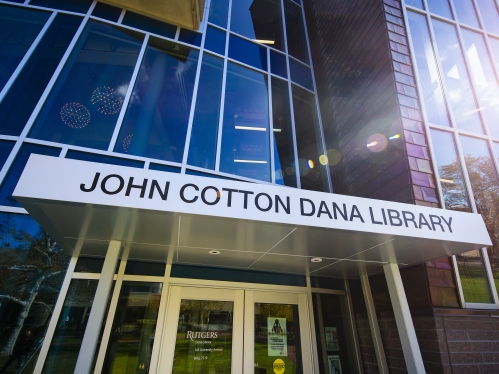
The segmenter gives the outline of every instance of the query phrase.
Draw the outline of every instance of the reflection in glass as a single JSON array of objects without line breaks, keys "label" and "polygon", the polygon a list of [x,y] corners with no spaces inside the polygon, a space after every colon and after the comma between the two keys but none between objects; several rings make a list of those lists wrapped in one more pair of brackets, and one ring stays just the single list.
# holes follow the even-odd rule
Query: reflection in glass
[{"label": "reflection in glass", "polygon": [[149,43],[139,73],[115,148],[117,152],[177,162],[182,162],[197,64],[199,52],[177,44],[152,38]]},{"label": "reflection in glass", "polygon": [[0,6],[0,92],[8,80],[43,27],[49,16],[49,13],[7,6]]},{"label": "reflection in glass", "polygon": [[[301,347],[299,323],[298,306],[290,304],[277,304],[255,303],[255,349],[254,354],[255,364],[255,374],[277,372],[283,372],[293,374],[299,374],[303,373],[301,357]],[[274,371],[275,366],[285,368],[285,371]]]},{"label": "reflection in glass", "polygon": [[229,44],[228,57],[241,62],[262,70],[267,71],[267,49],[260,45],[253,43],[241,38],[235,36],[231,34],[229,38]]},{"label": "reflection in glass", "polygon": [[447,84],[448,96],[449,102],[454,114],[454,118],[459,129],[480,133],[484,133],[478,113],[478,109],[475,102],[462,54],[454,26],[440,21],[432,20],[441,64],[443,71],[443,75]]},{"label": "reflection in glass", "polygon": [[58,157],[60,153],[60,148],[49,147],[35,144],[24,143],[15,158],[0,188],[0,204],[8,206],[20,207],[20,205],[14,197],[11,196],[17,184],[27,162],[29,157],[32,153]]},{"label": "reflection in glass", "polygon": [[142,36],[105,24],[90,20],[69,58],[43,108],[34,124],[29,136],[39,139],[100,149],[107,149],[111,137],[127,90],[140,49]]},{"label": "reflection in glass", "polygon": [[211,0],[210,3],[210,7],[208,19],[209,22],[224,28],[227,28],[228,4],[230,0]]},{"label": "reflection in glass", "polygon": [[126,11],[125,15],[122,22],[124,24],[138,29],[143,30],[166,37],[172,39],[175,37],[177,26],[172,25],[158,20],[147,17],[141,15],[130,11]]},{"label": "reflection in glass", "polygon": [[69,1],[65,0],[31,0],[29,5],[34,5],[39,6],[76,12],[81,13],[86,13],[93,1],[94,0],[73,0]]},{"label": "reflection in glass", "polygon": [[81,22],[81,18],[79,17],[58,14],[53,21],[17,78],[0,104],[0,133],[6,135],[19,135],[22,131],[41,95],[45,89],[60,61],[76,32]]},{"label": "reflection in glass", "polygon": [[313,85],[312,74],[311,69],[304,65],[291,58],[289,60],[291,80],[296,83],[312,91],[314,90]]},{"label": "reflection in glass", "polygon": [[101,18],[109,20],[113,22],[117,22],[122,12],[122,9],[111,5],[99,2],[98,2],[94,8],[91,15]]},{"label": "reflection in glass", "polygon": [[407,12],[408,16],[415,56],[422,90],[423,90],[424,99],[428,121],[432,123],[444,126],[450,126],[443,95],[442,87],[433,49],[428,30],[426,19],[424,16],[411,12]]},{"label": "reflection in glass", "polygon": [[478,6],[486,31],[499,35],[499,13],[494,0],[476,0],[478,5]]},{"label": "reflection in glass", "polygon": [[308,52],[304,21],[302,15],[302,8],[290,0],[284,0],[284,6],[286,25],[286,29],[288,52],[290,55],[308,64],[310,63]]},{"label": "reflection in glass", "polygon": [[220,171],[258,180],[270,181],[269,128],[269,116],[268,99],[267,76],[232,63],[228,63],[226,83],[226,90],[223,122],[222,145],[220,160]]},{"label": "reflection in glass", "polygon": [[[2,239],[2,245],[0,249],[0,295],[2,295],[0,302],[0,340],[1,344],[0,367],[10,373],[32,373],[51,318],[51,313],[57,300],[70,257],[64,253],[31,216],[23,214],[0,213],[0,235]],[[26,339],[29,330],[31,338],[25,352],[19,352],[19,344],[22,339]]]},{"label": "reflection in glass", "polygon": [[428,0],[428,4],[429,10],[432,13],[448,18],[453,19],[448,1],[449,0]]},{"label": "reflection in glass", "polygon": [[175,344],[174,360],[172,374],[211,373],[231,373],[232,343],[233,317],[233,302],[225,301],[211,301],[189,300],[181,300],[177,334]]},{"label": "reflection in glass", "polygon": [[204,53],[199,82],[195,110],[191,133],[189,148],[188,164],[191,165],[214,170],[218,135],[222,83],[223,69],[223,60],[206,53]]},{"label": "reflection in glass", "polygon": [[495,65],[497,70],[499,71],[499,40],[494,38],[491,38],[490,36],[489,41],[492,52],[492,56],[494,60]]},{"label": "reflection in glass", "polygon": [[462,169],[456,150],[452,133],[445,132],[431,129],[432,143],[436,145],[434,148],[436,163],[438,168],[443,196],[446,209],[471,212],[468,196],[465,185]]},{"label": "reflection in glass", "polygon": [[471,74],[474,80],[477,91],[481,111],[487,122],[491,135],[495,137],[499,137],[499,86],[493,70],[482,35],[463,29],[462,33],[467,55],[471,70]]},{"label": "reflection in glass", "polygon": [[471,0],[454,0],[454,5],[457,16],[459,22],[478,28],[479,28],[479,25],[475,10]]},{"label": "reflection in glass", "polygon": [[475,250],[455,256],[456,257],[464,298],[466,302],[481,303],[492,303],[492,298],[485,271],[482,257],[479,250]]},{"label": "reflection in glass", "polygon": [[[299,164],[299,168],[301,188],[304,189],[327,192],[329,190],[327,180],[327,176],[325,167],[327,160],[323,150],[317,110],[314,95],[298,87],[293,85],[292,89],[296,136]],[[312,128],[316,131],[311,132]]]},{"label": "reflection in glass", "polygon": [[477,209],[477,213],[481,214],[491,238],[492,246],[487,247],[488,255],[497,289],[499,285],[499,244],[498,240],[499,234],[499,180],[492,157],[485,140],[461,136],[461,143]]},{"label": "reflection in glass", "polygon": [[204,48],[219,54],[223,56],[225,54],[226,36],[226,32],[216,28],[208,26],[206,32]]},{"label": "reflection in glass", "polygon": [[201,45],[202,35],[202,34],[197,32],[182,28],[179,33],[179,35],[178,40],[185,43],[197,46],[199,47]]},{"label": "reflection in glass", "polygon": [[279,0],[240,0],[232,2],[231,21],[231,31],[237,33],[260,43],[265,44],[280,50],[284,50],[284,41],[282,20],[281,3]]},{"label": "reflection in glass", "polygon": [[407,5],[415,7],[420,9],[424,9],[422,0],[406,0],[405,3]]},{"label": "reflection in glass", "polygon": [[124,281],[122,285],[107,349],[102,372],[106,374],[137,373],[148,373],[156,331],[156,324],[162,289],[162,283],[153,283]]},{"label": "reflection in glass", "polygon": [[275,183],[295,187],[297,186],[293,138],[289,100],[288,82],[272,77],[272,98],[274,149],[274,161]]},{"label": "reflection in glass", "polygon": [[286,56],[280,53],[270,50],[270,69],[271,73],[278,75],[284,78],[287,78]]}]

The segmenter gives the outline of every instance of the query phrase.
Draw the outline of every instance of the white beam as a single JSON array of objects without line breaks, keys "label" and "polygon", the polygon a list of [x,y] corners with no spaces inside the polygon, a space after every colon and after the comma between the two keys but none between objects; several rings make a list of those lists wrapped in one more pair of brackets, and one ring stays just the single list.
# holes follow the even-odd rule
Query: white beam
[{"label": "white beam", "polygon": [[383,266],[384,271],[388,287],[400,339],[407,368],[409,374],[422,374],[426,373],[410,312],[405,293],[398,265],[395,263],[390,263]]}]

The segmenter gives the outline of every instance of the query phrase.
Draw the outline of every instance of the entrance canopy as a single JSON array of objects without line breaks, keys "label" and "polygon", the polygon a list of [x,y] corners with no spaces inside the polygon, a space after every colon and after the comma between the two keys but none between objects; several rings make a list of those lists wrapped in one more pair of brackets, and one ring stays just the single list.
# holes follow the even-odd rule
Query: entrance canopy
[{"label": "entrance canopy", "polygon": [[193,264],[333,277],[356,277],[363,268],[370,274],[381,272],[383,263],[396,262],[403,266],[461,253],[492,244],[481,215],[460,212],[269,185],[177,174],[37,155],[32,154],[14,192],[16,199],[65,250],[73,253],[105,256],[109,240],[121,240],[130,250],[129,258],[168,261],[174,263]]}]

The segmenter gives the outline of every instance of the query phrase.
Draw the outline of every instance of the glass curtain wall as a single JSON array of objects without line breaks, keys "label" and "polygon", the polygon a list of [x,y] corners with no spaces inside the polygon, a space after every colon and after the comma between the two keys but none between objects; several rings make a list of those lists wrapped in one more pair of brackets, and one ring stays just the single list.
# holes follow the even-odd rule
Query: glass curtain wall
[{"label": "glass curtain wall", "polygon": [[482,214],[494,245],[483,250],[475,250],[455,257],[465,303],[491,304],[499,302],[496,298],[499,281],[499,250],[497,221],[499,201],[498,153],[499,149],[499,38],[499,14],[496,2],[492,0],[425,0],[421,1],[406,1],[408,19],[418,78],[430,131],[442,195],[445,208]]}]

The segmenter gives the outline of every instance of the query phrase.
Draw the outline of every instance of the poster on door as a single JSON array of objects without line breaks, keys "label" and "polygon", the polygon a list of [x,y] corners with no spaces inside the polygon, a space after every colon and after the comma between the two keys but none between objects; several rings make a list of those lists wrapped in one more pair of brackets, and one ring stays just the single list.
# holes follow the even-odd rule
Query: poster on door
[{"label": "poster on door", "polygon": [[329,370],[329,374],[342,374],[341,364],[339,355],[329,355],[328,357],[327,355]]},{"label": "poster on door", "polygon": [[338,336],[337,329],[336,327],[324,327],[325,331],[326,345],[327,351],[334,351],[339,350]]},{"label": "poster on door", "polygon": [[268,356],[287,356],[287,341],[286,320],[285,318],[267,317],[268,345]]}]

